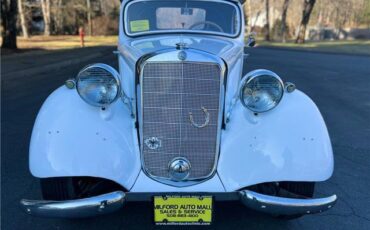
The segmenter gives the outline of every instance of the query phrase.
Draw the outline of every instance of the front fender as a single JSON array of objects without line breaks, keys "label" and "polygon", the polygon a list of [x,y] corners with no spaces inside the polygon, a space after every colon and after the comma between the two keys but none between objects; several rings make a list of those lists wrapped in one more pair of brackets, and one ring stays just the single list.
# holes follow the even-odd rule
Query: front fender
[{"label": "front fender", "polygon": [[47,99],[39,112],[33,129],[30,146],[30,170],[33,175],[40,178],[51,177],[84,176],[99,177],[109,179],[118,183],[128,189],[132,187],[140,171],[141,165],[136,130],[134,124],[134,120],[130,117],[130,113],[122,101],[119,100],[109,106],[106,110],[88,105],[81,99],[75,90],[70,90],[63,86],[52,93]]},{"label": "front fender", "polygon": [[333,156],[331,144],[327,129],[324,121],[318,109],[312,100],[302,92],[296,90],[292,93],[286,93],[278,106],[274,109],[268,112],[255,115],[243,107],[239,101],[234,107],[230,122],[227,124],[227,128],[222,133],[221,148],[218,166],[218,173],[227,191],[234,191],[251,185],[265,182],[282,181],[322,181],[327,179],[332,175],[333,169]]}]

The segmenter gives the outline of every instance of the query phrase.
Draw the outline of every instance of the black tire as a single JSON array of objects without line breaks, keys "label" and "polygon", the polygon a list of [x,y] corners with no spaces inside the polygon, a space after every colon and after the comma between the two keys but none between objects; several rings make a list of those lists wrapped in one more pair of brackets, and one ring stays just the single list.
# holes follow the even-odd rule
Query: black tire
[{"label": "black tire", "polygon": [[76,192],[74,187],[72,178],[66,178],[63,177],[59,178],[49,178],[41,179],[40,182],[41,186],[42,196],[44,200],[64,200],[75,199],[76,197]]},{"label": "black tire", "polygon": [[115,191],[127,191],[119,185],[111,181],[99,178],[87,177],[57,177],[55,178],[44,178],[40,180],[43,199],[48,200],[63,200],[78,199],[90,197],[99,195]]},{"label": "black tire", "polygon": [[314,194],[315,183],[313,182],[281,182],[280,184],[279,182],[279,187],[284,189],[292,193],[308,198],[312,198]]},{"label": "black tire", "polygon": [[[279,187],[297,195],[306,198],[312,198],[314,194],[315,183],[313,182],[281,182],[280,184],[279,182]],[[303,216],[304,215],[281,215],[277,216],[277,218],[285,220],[291,220],[299,218]],[[288,196],[284,197],[290,198],[292,198]]]},{"label": "black tire", "polygon": [[[277,183],[264,183],[252,186],[248,189],[262,194],[282,197],[291,198],[312,198],[314,194],[314,190],[315,184],[314,182],[281,182]],[[277,218],[286,220],[290,220],[302,217],[304,215],[276,215]],[[286,193],[282,190],[287,191]]]}]

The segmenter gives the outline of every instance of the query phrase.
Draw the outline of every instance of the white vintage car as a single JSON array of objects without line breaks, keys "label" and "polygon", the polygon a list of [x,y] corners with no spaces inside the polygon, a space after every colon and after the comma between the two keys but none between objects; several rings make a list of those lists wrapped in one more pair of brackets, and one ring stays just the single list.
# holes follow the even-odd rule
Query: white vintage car
[{"label": "white vintage car", "polygon": [[[325,211],[333,206],[337,199],[336,195],[323,198],[313,198],[315,182],[326,181],[333,173],[333,154],[330,140],[324,120],[314,102],[291,83],[284,83],[277,73],[262,68],[243,75],[242,70],[246,60],[243,7],[237,0],[124,0],[121,7],[118,49],[119,72],[105,64],[92,64],[82,69],[75,78],[67,80],[65,84],[51,94],[41,108],[34,125],[30,147],[30,172],[41,181],[41,189],[44,200],[22,200],[21,205],[27,213],[38,216],[72,218],[88,217],[120,210],[129,201],[147,201],[153,203],[154,221],[158,224],[210,224],[213,216],[214,202],[238,199],[248,208],[286,218],[292,218]],[[253,38],[249,37],[247,45],[253,46]]]}]

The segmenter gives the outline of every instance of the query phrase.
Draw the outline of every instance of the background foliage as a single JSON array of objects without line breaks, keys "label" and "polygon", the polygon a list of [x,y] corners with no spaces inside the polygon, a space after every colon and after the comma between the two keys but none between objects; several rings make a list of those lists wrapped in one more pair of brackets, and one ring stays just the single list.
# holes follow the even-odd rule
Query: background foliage
[{"label": "background foliage", "polygon": [[[246,28],[247,33],[257,32],[267,40],[281,41],[294,40],[298,43],[303,43],[305,39],[316,40],[361,39],[370,39],[370,0],[245,0],[244,5]],[[16,49],[16,35],[26,37],[38,35],[77,35],[80,27],[84,28],[87,35],[95,36],[100,35],[116,35],[118,31],[120,0],[1,0],[1,23],[2,47]]]}]

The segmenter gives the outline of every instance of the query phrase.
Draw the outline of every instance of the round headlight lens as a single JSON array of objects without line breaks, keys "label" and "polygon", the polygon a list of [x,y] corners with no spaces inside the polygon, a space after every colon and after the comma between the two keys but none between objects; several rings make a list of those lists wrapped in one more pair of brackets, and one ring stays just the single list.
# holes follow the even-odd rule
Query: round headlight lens
[{"label": "round headlight lens", "polygon": [[247,108],[254,112],[260,113],[268,111],[272,109],[277,106],[281,99],[283,95],[284,89],[283,83],[278,75],[270,71],[266,70],[256,70],[249,73],[243,78],[240,91],[240,98],[243,105]]},{"label": "round headlight lens", "polygon": [[85,102],[91,105],[100,107],[101,106],[105,106],[110,104],[116,100],[120,94],[120,87],[119,76],[116,70],[109,66],[104,64],[95,64],[88,66],[81,70],[78,75],[77,78],[76,86],[78,93]]}]

